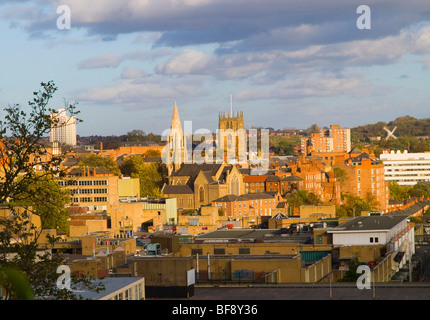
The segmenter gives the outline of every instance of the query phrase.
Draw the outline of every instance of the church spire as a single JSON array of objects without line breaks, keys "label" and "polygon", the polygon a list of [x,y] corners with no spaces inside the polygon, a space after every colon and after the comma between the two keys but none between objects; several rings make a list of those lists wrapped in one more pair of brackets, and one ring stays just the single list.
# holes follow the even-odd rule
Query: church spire
[{"label": "church spire", "polygon": [[178,110],[177,105],[175,100],[174,104],[173,117],[172,115],[171,129],[172,133],[174,131],[182,135],[182,128],[181,124]]}]

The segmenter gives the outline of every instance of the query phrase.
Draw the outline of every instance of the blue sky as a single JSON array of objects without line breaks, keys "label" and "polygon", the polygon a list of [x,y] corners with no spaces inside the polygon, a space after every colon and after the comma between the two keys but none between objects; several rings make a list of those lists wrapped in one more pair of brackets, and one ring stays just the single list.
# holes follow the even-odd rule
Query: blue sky
[{"label": "blue sky", "polygon": [[[422,118],[429,118],[430,84],[430,2],[426,0],[411,0],[406,3],[399,0],[374,0],[370,2],[335,0],[235,0],[101,0],[95,1],[73,0],[3,0],[0,4],[0,36],[2,40],[0,90],[0,106],[17,103],[24,106],[42,81],[54,80],[58,89],[51,106],[61,108],[64,99],[78,102],[82,122],[78,127],[78,135],[119,135],[135,129],[158,133],[169,127],[175,100],[182,121],[193,121],[193,131],[202,128],[216,130],[219,111],[227,112],[230,108],[230,93],[233,97],[233,110],[244,111],[245,127],[258,126],[280,128],[306,128],[315,123],[321,126],[336,124],[346,127],[391,120],[406,115]],[[359,30],[355,24],[359,16],[355,10],[362,4],[367,4],[371,11],[371,29]],[[57,7],[65,4],[71,9],[71,30],[57,29]]]}]

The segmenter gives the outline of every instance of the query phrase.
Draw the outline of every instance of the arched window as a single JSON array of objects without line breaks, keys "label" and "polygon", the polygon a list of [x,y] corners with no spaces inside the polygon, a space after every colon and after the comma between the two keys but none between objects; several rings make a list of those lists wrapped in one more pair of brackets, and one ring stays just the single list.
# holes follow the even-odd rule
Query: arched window
[{"label": "arched window", "polygon": [[204,198],[204,190],[203,186],[200,186],[199,191],[199,200],[200,202],[204,202],[205,201]]}]

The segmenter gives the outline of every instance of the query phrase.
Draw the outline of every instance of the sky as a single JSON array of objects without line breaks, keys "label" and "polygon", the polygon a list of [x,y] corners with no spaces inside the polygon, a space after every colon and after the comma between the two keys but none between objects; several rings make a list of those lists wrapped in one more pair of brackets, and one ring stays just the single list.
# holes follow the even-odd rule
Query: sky
[{"label": "sky", "polygon": [[[65,101],[77,104],[82,122],[78,125],[77,134],[81,136],[100,135],[121,135],[135,129],[160,134],[170,126],[175,100],[182,121],[192,121],[192,131],[203,128],[213,131],[217,128],[219,112],[229,113],[231,100],[233,111],[243,111],[245,126],[304,129],[316,123],[321,127],[338,124],[342,127],[351,127],[383,121],[388,122],[405,115],[421,118],[430,118],[430,0],[373,0],[368,2],[352,0],[127,0],[1,0],[0,5],[0,73],[0,105],[2,110],[9,105],[18,104],[25,108],[34,91],[40,90],[40,82],[54,81],[58,89],[51,103],[52,108],[62,108]],[[365,12],[356,9],[365,4],[369,10]]]}]

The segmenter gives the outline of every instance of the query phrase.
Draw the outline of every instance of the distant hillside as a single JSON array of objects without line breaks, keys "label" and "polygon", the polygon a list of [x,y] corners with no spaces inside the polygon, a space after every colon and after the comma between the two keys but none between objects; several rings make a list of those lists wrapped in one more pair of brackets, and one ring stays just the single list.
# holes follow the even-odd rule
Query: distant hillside
[{"label": "distant hillside", "polygon": [[352,141],[364,141],[373,137],[377,137],[386,138],[387,132],[382,128],[386,127],[390,130],[393,130],[395,126],[397,128],[394,134],[397,137],[409,137],[426,136],[430,136],[430,118],[422,119],[417,119],[413,117],[409,116],[403,116],[405,117],[400,117],[388,123],[384,122],[379,122],[375,124],[371,124],[355,127],[351,129]]}]

